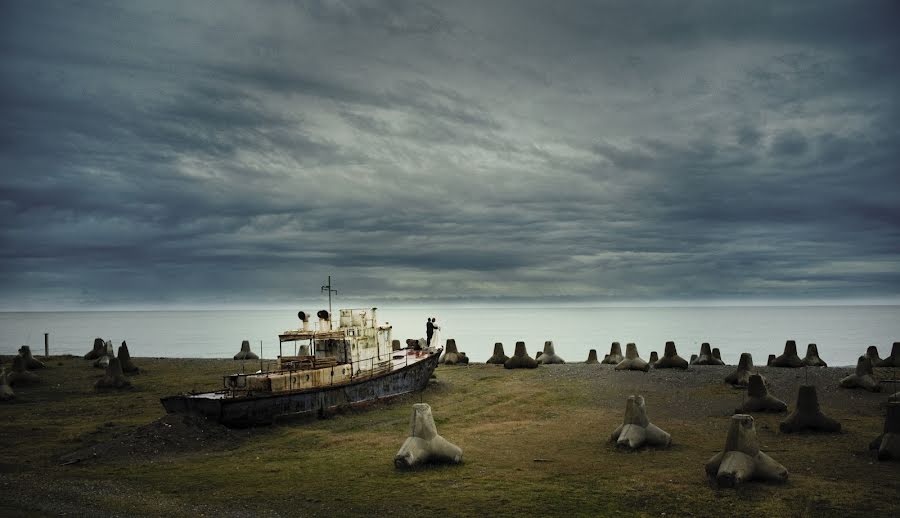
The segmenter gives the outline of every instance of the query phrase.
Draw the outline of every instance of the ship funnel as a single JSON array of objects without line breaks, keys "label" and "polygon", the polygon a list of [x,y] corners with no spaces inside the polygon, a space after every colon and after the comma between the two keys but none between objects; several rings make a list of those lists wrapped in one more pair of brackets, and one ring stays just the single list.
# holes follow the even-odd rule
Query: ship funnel
[{"label": "ship funnel", "polygon": [[330,316],[329,312],[325,310],[321,310],[316,313],[319,319],[319,331],[331,331],[331,327]]},{"label": "ship funnel", "polygon": [[304,331],[308,331],[309,329],[309,316],[306,312],[302,311],[299,311],[297,315],[300,320],[301,320],[302,324],[302,330]]}]

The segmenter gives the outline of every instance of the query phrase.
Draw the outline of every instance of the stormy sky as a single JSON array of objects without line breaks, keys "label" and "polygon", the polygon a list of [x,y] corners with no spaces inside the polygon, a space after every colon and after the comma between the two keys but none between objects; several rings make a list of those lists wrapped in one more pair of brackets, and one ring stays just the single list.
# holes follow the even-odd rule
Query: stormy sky
[{"label": "stormy sky", "polygon": [[152,304],[276,304],[314,296],[330,273],[344,296],[396,300],[439,298],[463,300],[644,300],[897,298],[900,294],[900,33],[900,4],[892,1],[728,2],[717,1],[531,2],[308,1],[1,2],[0,19],[0,308],[16,309]]}]

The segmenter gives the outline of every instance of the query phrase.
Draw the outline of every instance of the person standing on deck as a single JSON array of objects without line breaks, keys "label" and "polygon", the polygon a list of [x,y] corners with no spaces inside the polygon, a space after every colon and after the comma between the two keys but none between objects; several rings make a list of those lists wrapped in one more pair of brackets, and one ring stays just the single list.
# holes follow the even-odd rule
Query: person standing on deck
[{"label": "person standing on deck", "polygon": [[426,326],[426,331],[427,345],[429,348],[434,332],[434,326],[432,318],[428,318]]}]

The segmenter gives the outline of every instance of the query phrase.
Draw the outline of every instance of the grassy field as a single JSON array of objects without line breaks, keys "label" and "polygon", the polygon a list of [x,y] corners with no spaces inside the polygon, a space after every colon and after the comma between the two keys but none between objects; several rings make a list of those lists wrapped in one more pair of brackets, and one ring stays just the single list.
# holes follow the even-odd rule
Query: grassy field
[{"label": "grassy field", "polygon": [[[102,373],[77,357],[53,357],[37,385],[16,388],[17,400],[0,406],[0,515],[173,515],[177,516],[312,515],[438,515],[805,516],[894,516],[900,514],[900,463],[876,462],[866,446],[882,429],[884,395],[833,388],[848,369],[818,369],[812,374],[782,369],[762,369],[777,395],[793,407],[797,387],[808,379],[819,387],[822,410],[843,423],[844,432],[836,435],[783,435],[777,432],[782,415],[756,416],[762,448],[791,471],[788,483],[780,486],[752,483],[735,490],[717,490],[709,485],[702,467],[723,445],[730,415],[743,394],[719,382],[733,367],[702,367],[690,372],[614,372],[609,366],[583,365],[544,366],[532,371],[508,371],[494,366],[440,367],[428,390],[367,409],[341,413],[326,419],[297,419],[262,428],[217,435],[215,441],[189,437],[197,446],[159,434],[135,435],[135,430],[163,416],[159,397],[184,391],[218,388],[223,373],[235,369],[236,361],[136,358],[145,372],[133,377],[134,390],[95,392],[93,383]],[[439,433],[464,449],[464,463],[403,472],[395,469],[391,460],[406,437],[412,403],[423,401],[432,406]],[[621,420],[628,394],[644,394],[650,420],[673,435],[673,446],[665,450],[618,451],[608,437]],[[140,441],[133,454],[107,454],[93,460],[61,465],[60,456],[86,447],[121,441]]]}]

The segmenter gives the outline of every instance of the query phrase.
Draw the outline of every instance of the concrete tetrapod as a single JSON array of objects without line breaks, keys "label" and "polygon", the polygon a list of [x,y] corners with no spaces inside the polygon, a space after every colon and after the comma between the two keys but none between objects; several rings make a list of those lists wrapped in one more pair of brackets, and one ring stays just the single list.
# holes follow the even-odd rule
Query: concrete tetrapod
[{"label": "concrete tetrapod", "polygon": [[752,374],[749,378],[747,393],[747,397],[741,406],[736,411],[736,413],[767,412],[781,412],[786,411],[787,405],[782,401],[769,394],[765,384],[761,376],[757,374]]},{"label": "concrete tetrapod", "polygon": [[537,360],[540,364],[563,364],[566,362],[561,357],[556,354],[552,341],[545,341],[543,353]]},{"label": "concrete tetrapod", "polygon": [[776,482],[785,482],[788,477],[787,469],[760,450],[756,433],[753,417],[745,414],[737,414],[732,416],[724,450],[714,456],[707,462],[705,469],[708,477],[716,483],[718,487],[733,487],[746,481],[757,480]]},{"label": "concrete tetrapod", "polygon": [[624,359],[615,366],[615,370],[638,370],[648,372],[650,367],[649,363],[640,358],[635,343],[628,343],[626,346],[626,354]]},{"label": "concrete tetrapod", "polygon": [[543,353],[542,351],[538,351],[534,357],[536,361],[540,364],[540,362],[539,360]]},{"label": "concrete tetrapod", "polygon": [[841,426],[839,422],[824,415],[820,409],[815,386],[809,385],[802,385],[799,389],[795,410],[784,420],[779,425],[779,430],[783,433],[790,433],[808,431],[835,433],[841,431]]},{"label": "concrete tetrapod", "polygon": [[505,354],[502,342],[497,342],[494,344],[494,348],[493,355],[485,362],[488,364],[492,364],[503,365],[509,358]]},{"label": "concrete tetrapod", "polygon": [[726,365],[725,364],[721,357],[721,353],[719,348],[713,348],[712,350],[712,354],[714,358],[722,362],[722,365]]},{"label": "concrete tetrapod", "polygon": [[119,358],[111,358],[105,372],[104,376],[95,383],[95,389],[104,389],[113,388],[117,389],[130,387],[131,385],[130,381],[125,378]]},{"label": "concrete tetrapod", "polygon": [[892,345],[892,350],[890,356],[883,359],[875,366],[880,367],[900,367],[900,342],[894,342]]},{"label": "concrete tetrapod", "polygon": [[439,362],[439,363],[447,365],[463,365],[469,363],[469,359],[462,353],[458,351],[455,339],[449,338],[446,342],[446,348],[444,353]]},{"label": "concrete tetrapod", "polygon": [[870,361],[873,366],[879,365],[882,360],[879,356],[879,354],[876,346],[869,346],[866,351],[865,355]]},{"label": "concrete tetrapod", "polygon": [[775,367],[790,368],[799,368],[804,366],[803,360],[797,354],[796,342],[793,340],[787,340],[785,346],[783,354],[775,358],[771,365]]},{"label": "concrete tetrapod", "polygon": [[250,344],[248,340],[243,340],[242,342],[240,351],[232,358],[235,360],[258,360],[259,358],[256,354],[252,352],[250,348]]},{"label": "concrete tetrapod", "polygon": [[538,362],[527,354],[525,343],[521,341],[516,342],[514,355],[504,363],[504,368],[508,369],[527,368],[534,368],[538,367]]},{"label": "concrete tetrapod", "polygon": [[583,363],[588,364],[598,364],[600,363],[598,359],[598,357],[596,349],[590,349],[589,352],[587,360]]},{"label": "concrete tetrapod", "polygon": [[690,365],[692,365],[697,361],[698,355],[694,354],[692,354],[689,361]]},{"label": "concrete tetrapod", "polygon": [[612,342],[609,354],[605,356],[601,363],[606,364],[616,365],[621,362],[624,358],[621,351],[621,347],[619,342]]},{"label": "concrete tetrapod", "polygon": [[15,395],[7,379],[7,373],[5,369],[0,369],[0,401],[9,401],[15,398]]},{"label": "concrete tetrapod", "polygon": [[18,352],[23,358],[27,369],[32,370],[45,368],[45,364],[42,362],[34,358],[31,351],[30,346],[23,345],[19,348]]},{"label": "concrete tetrapod", "polygon": [[887,411],[885,419],[884,432],[869,445],[869,450],[877,450],[877,458],[880,460],[900,460],[900,402],[889,402],[887,406]]},{"label": "concrete tetrapod", "polygon": [[95,338],[93,343],[93,347],[91,351],[84,355],[84,360],[95,360],[100,358],[104,353],[106,349],[104,340],[101,338]]},{"label": "concrete tetrapod", "polygon": [[115,356],[112,347],[112,341],[104,341],[104,349],[101,355],[94,361],[93,366],[96,368],[101,368],[105,369],[108,367],[110,359]]},{"label": "concrete tetrapod", "polygon": [[663,357],[654,364],[654,367],[658,369],[665,368],[671,368],[688,369],[688,361],[678,356],[674,341],[667,341],[665,345]]},{"label": "concrete tetrapod", "polygon": [[715,358],[710,348],[710,344],[705,342],[701,344],[701,349],[699,354],[696,359],[691,362],[694,365],[724,365],[724,361],[723,363],[722,360]]},{"label": "concrete tetrapod", "polygon": [[815,343],[809,343],[808,346],[806,356],[802,359],[804,365],[812,367],[827,367],[827,363],[823,361],[820,357]]},{"label": "concrete tetrapod", "polygon": [[[753,363],[751,353],[742,353],[736,370],[730,374],[725,378],[725,382],[736,387],[747,387],[749,384],[750,375],[758,374],[755,369]],[[765,383],[765,378],[760,375]]]},{"label": "concrete tetrapod", "polygon": [[615,442],[617,446],[635,450],[646,444],[651,446],[668,447],[671,442],[671,435],[649,422],[646,412],[644,396],[636,396],[632,395],[627,398],[624,422],[618,426],[611,436],[611,441]]},{"label": "concrete tetrapod", "polygon": [[442,437],[437,432],[431,408],[428,404],[422,403],[413,404],[413,411],[410,423],[410,434],[395,456],[394,461],[395,467],[402,469],[409,468],[426,463],[435,462],[458,464],[462,458],[462,450]]},{"label": "concrete tetrapod", "polygon": [[773,366],[774,362],[776,358],[776,355],[772,354],[769,354],[767,360],[767,366]]},{"label": "concrete tetrapod", "polygon": [[881,392],[881,387],[880,382],[874,378],[873,373],[872,365],[869,359],[865,356],[860,356],[854,373],[840,380],[840,386],[843,388],[862,388],[871,392]]},{"label": "concrete tetrapod", "polygon": [[122,368],[123,372],[133,374],[139,373],[139,368],[135,366],[130,356],[130,353],[125,340],[123,341],[118,350],[117,358],[119,358]]},{"label": "concrete tetrapod", "polygon": [[659,359],[657,351],[652,351],[650,355],[649,360],[648,362],[653,366]]},{"label": "concrete tetrapod", "polygon": [[39,382],[40,378],[34,373],[27,370],[23,356],[18,355],[13,358],[12,368],[12,372],[7,374],[7,381],[10,386],[18,384]]}]

